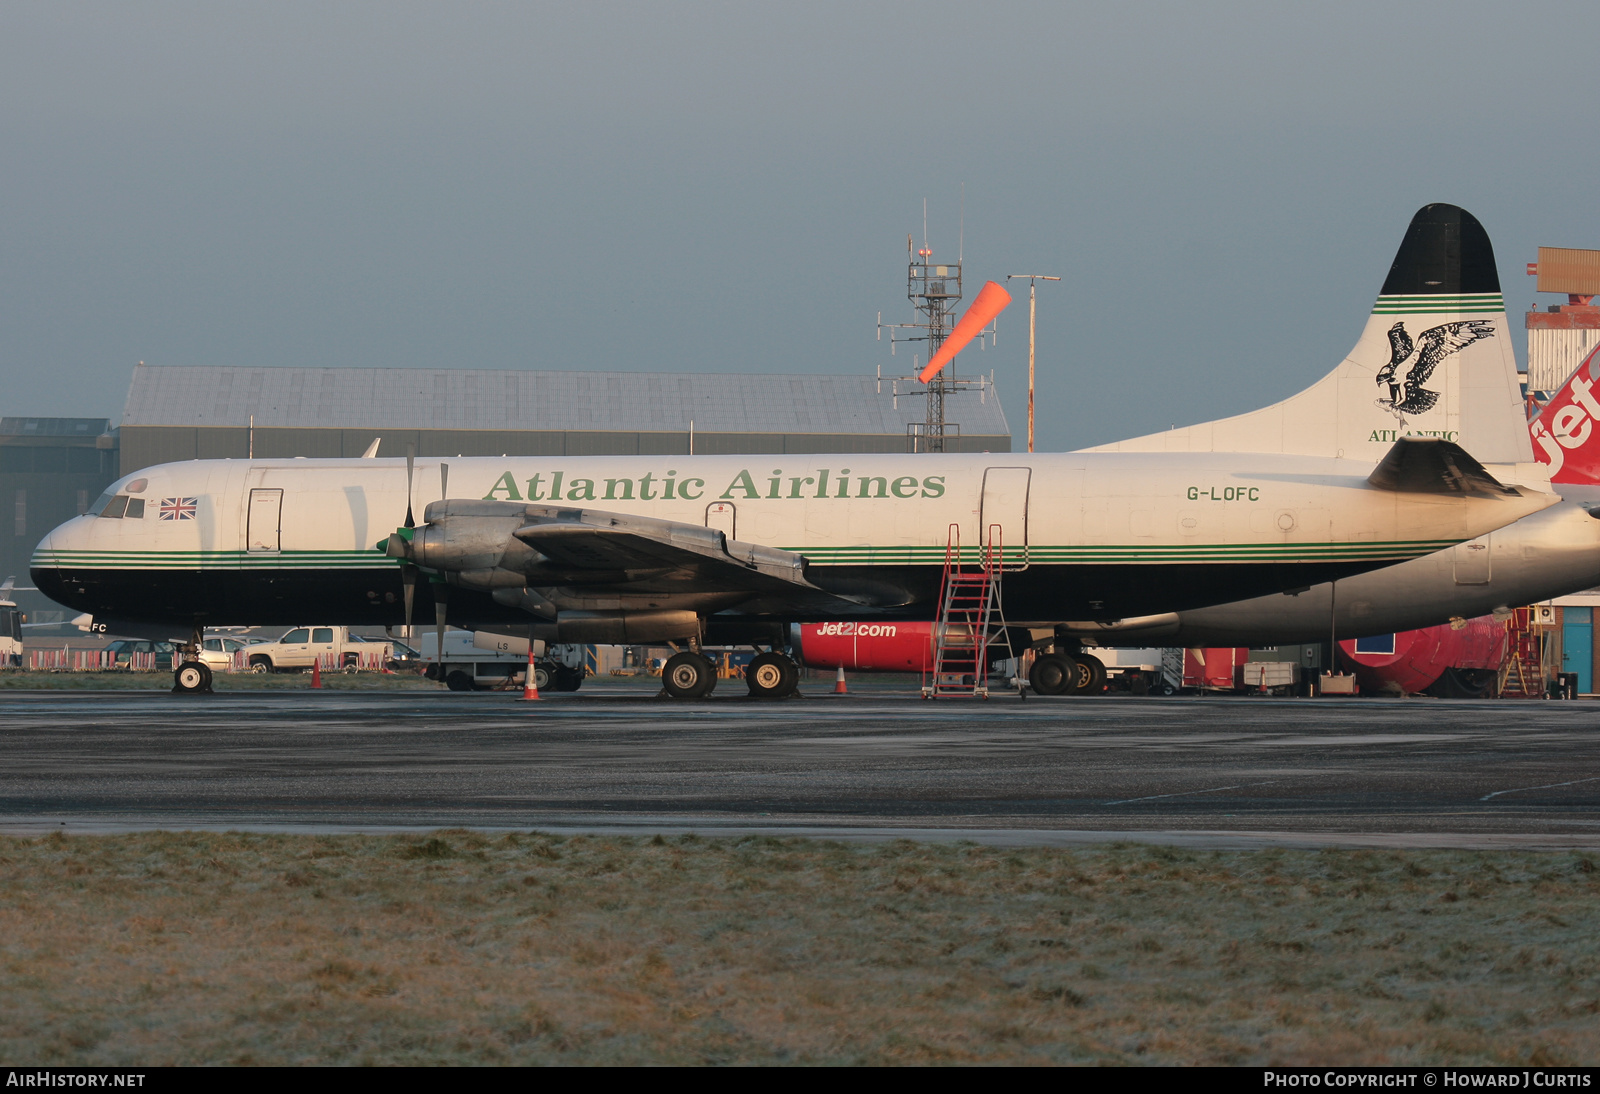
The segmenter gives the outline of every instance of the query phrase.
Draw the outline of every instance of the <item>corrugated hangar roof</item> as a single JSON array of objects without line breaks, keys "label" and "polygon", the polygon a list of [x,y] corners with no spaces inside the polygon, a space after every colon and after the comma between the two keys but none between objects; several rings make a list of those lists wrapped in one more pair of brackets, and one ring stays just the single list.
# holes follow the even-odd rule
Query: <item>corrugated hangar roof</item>
[{"label": "corrugated hangar roof", "polygon": [[[919,392],[894,398],[891,380],[841,375],[776,375],[266,367],[204,367],[136,366],[121,424],[125,426],[247,426],[251,419],[261,428],[405,428],[461,430],[606,431],[667,432],[694,429],[708,433],[753,433],[904,434],[907,424],[925,419],[926,405]],[[954,391],[947,398],[946,419],[960,424],[963,435],[1010,435],[995,389]]]}]

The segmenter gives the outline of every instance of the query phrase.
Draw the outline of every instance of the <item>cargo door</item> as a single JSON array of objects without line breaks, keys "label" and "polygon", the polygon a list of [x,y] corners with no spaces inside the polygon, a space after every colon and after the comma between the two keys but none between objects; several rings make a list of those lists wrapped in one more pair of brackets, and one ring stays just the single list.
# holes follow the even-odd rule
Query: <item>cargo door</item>
[{"label": "cargo door", "polygon": [[1489,540],[1486,536],[1479,539],[1456,544],[1453,550],[1454,580],[1456,585],[1485,585],[1491,582],[1491,550]]},{"label": "cargo door", "polygon": [[1003,549],[1003,561],[1007,570],[1022,569],[1028,565],[1028,506],[1031,468],[992,467],[985,470],[981,504],[978,543],[985,546],[992,540]]},{"label": "cargo door", "polygon": [[250,490],[247,535],[247,549],[249,553],[275,553],[280,550],[281,530],[281,515],[283,492],[282,488],[258,488]]}]

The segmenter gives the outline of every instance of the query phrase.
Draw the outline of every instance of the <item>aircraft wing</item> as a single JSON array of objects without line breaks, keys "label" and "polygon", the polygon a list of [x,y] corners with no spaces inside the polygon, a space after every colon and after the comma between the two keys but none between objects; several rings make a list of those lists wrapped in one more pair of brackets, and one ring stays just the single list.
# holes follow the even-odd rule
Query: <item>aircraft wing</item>
[{"label": "aircraft wing", "polygon": [[390,537],[385,552],[428,569],[458,574],[465,585],[487,580],[491,573],[513,574],[554,604],[611,592],[634,596],[674,596],[712,589],[723,603],[778,601],[810,611],[834,612],[859,608],[863,602],[819,588],[806,577],[807,560],[799,553],[730,539],[722,531],[698,525],[595,509],[499,501],[450,499],[429,504],[423,525],[408,540],[400,533]]},{"label": "aircraft wing", "polygon": [[651,572],[711,579],[730,588],[771,591],[787,586],[822,592],[805,577],[806,558],[794,552],[728,539],[721,531],[701,526],[596,510],[527,506],[529,521],[513,533],[517,539],[545,557],[542,568],[550,578],[565,570],[578,579],[604,574],[629,574],[633,580],[648,580]]}]

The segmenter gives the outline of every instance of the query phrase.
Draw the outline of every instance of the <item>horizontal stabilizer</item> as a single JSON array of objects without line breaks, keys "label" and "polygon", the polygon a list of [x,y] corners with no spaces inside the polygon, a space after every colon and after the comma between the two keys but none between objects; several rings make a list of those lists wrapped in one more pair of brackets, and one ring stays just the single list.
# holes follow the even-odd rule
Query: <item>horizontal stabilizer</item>
[{"label": "horizontal stabilizer", "polygon": [[1523,496],[1518,488],[1500,483],[1480,463],[1457,444],[1438,438],[1408,438],[1399,439],[1369,477],[1368,482],[1376,488],[1399,492],[1499,498]]}]

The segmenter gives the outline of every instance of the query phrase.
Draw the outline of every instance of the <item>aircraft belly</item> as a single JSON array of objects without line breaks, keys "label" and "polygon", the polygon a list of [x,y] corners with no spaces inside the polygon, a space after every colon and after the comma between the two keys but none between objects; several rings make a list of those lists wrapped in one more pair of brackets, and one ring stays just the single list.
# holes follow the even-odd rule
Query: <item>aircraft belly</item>
[{"label": "aircraft belly", "polygon": [[[271,568],[259,566],[249,570],[38,568],[31,571],[35,584],[53,600],[75,610],[109,618],[183,622],[199,618],[209,625],[299,625],[310,614],[355,626],[399,625],[403,622],[402,585],[397,567]],[[1217,604],[1346,577],[1384,564],[1380,561],[1336,561],[1320,560],[1146,565],[1116,562],[1035,565],[1004,576],[1002,588],[1009,622],[1134,616]],[[859,617],[932,618],[942,569],[931,566],[860,568],[879,586],[905,589],[914,602],[882,607],[862,606]],[[532,622],[532,616],[496,603],[488,591],[451,586],[450,618],[468,622]],[[753,598],[730,613],[765,615],[794,620],[840,617],[836,609],[824,610],[770,595]],[[846,585],[854,567],[813,567],[818,584],[826,589],[831,576]],[[433,607],[428,582],[418,582],[415,619],[431,619]]]}]

